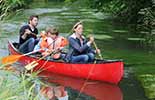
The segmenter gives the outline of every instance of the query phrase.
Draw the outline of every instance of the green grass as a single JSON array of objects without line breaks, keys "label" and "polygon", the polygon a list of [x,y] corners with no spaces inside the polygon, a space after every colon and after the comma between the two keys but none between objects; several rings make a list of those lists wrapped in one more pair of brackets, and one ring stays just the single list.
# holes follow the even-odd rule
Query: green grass
[{"label": "green grass", "polygon": [[[0,70],[0,100],[26,100],[24,99],[29,100],[39,100],[39,97],[36,93],[35,95],[35,90],[36,80],[39,79],[36,76],[36,74],[31,74],[27,75],[26,73],[23,73],[19,75],[14,74],[16,73],[6,71]],[[41,82],[40,81],[36,81],[39,83],[36,84],[41,84]]]}]

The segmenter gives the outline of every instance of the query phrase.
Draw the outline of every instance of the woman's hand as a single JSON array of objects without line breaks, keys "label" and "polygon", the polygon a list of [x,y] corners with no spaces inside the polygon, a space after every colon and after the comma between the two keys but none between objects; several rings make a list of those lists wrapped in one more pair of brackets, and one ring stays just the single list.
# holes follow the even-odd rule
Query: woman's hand
[{"label": "woman's hand", "polygon": [[100,49],[96,49],[95,52],[98,54],[100,54],[101,50],[100,52]]},{"label": "woman's hand", "polygon": [[89,40],[92,44],[94,41],[94,37],[93,36],[89,36]]}]

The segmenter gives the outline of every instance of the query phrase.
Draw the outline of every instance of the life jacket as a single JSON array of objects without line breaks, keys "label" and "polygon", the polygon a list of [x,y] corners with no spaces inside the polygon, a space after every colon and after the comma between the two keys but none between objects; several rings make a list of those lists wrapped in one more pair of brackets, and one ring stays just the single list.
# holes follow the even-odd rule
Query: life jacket
[{"label": "life jacket", "polygon": [[47,40],[49,47],[49,49],[53,51],[53,50],[57,50],[66,46],[67,44],[68,46],[68,42],[67,39],[61,36],[57,36],[56,39],[52,40],[54,39],[48,38],[48,40]]},{"label": "life jacket", "polygon": [[[57,36],[55,40],[54,40],[50,38],[46,41],[48,41],[49,49],[52,51],[57,51],[57,50],[61,49],[67,45],[68,45],[68,43],[67,39],[61,36]],[[51,56],[53,57],[51,58],[58,59],[60,58],[60,52],[57,53]]]},{"label": "life jacket", "polygon": [[40,48],[43,49],[48,48],[47,37],[46,33],[40,33],[41,35],[42,40],[40,44]]},{"label": "life jacket", "polygon": [[69,43],[67,39],[63,37],[61,39],[61,45],[59,46],[63,47],[67,46]]}]

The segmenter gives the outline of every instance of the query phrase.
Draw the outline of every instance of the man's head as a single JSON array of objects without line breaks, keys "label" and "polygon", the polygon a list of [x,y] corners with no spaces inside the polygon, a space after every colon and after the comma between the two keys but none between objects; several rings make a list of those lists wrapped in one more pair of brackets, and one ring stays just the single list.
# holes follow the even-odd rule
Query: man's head
[{"label": "man's head", "polygon": [[28,23],[35,27],[38,25],[38,21],[39,17],[37,15],[33,15],[29,17]]}]

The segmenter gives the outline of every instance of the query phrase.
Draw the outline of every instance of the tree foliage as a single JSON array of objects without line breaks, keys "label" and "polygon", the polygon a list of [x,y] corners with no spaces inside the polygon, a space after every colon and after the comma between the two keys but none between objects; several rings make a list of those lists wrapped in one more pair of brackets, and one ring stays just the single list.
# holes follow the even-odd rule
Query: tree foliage
[{"label": "tree foliage", "polygon": [[28,2],[33,1],[31,0],[0,0],[0,20],[4,18],[4,17],[8,15],[9,12],[15,11],[15,10],[20,8],[25,7]]},{"label": "tree foliage", "polygon": [[[97,9],[97,11],[111,13],[117,21],[125,23],[130,23],[135,24],[136,28],[135,26],[136,32],[137,30],[140,35],[141,31],[146,31],[145,34],[141,34],[142,38],[145,38],[145,41],[142,42],[145,44],[150,45],[155,47],[155,28],[155,0],[86,0],[82,2],[84,2],[88,4],[85,6],[88,6],[94,9]],[[74,3],[72,2],[83,1],[81,0],[64,0],[67,2]]]}]

